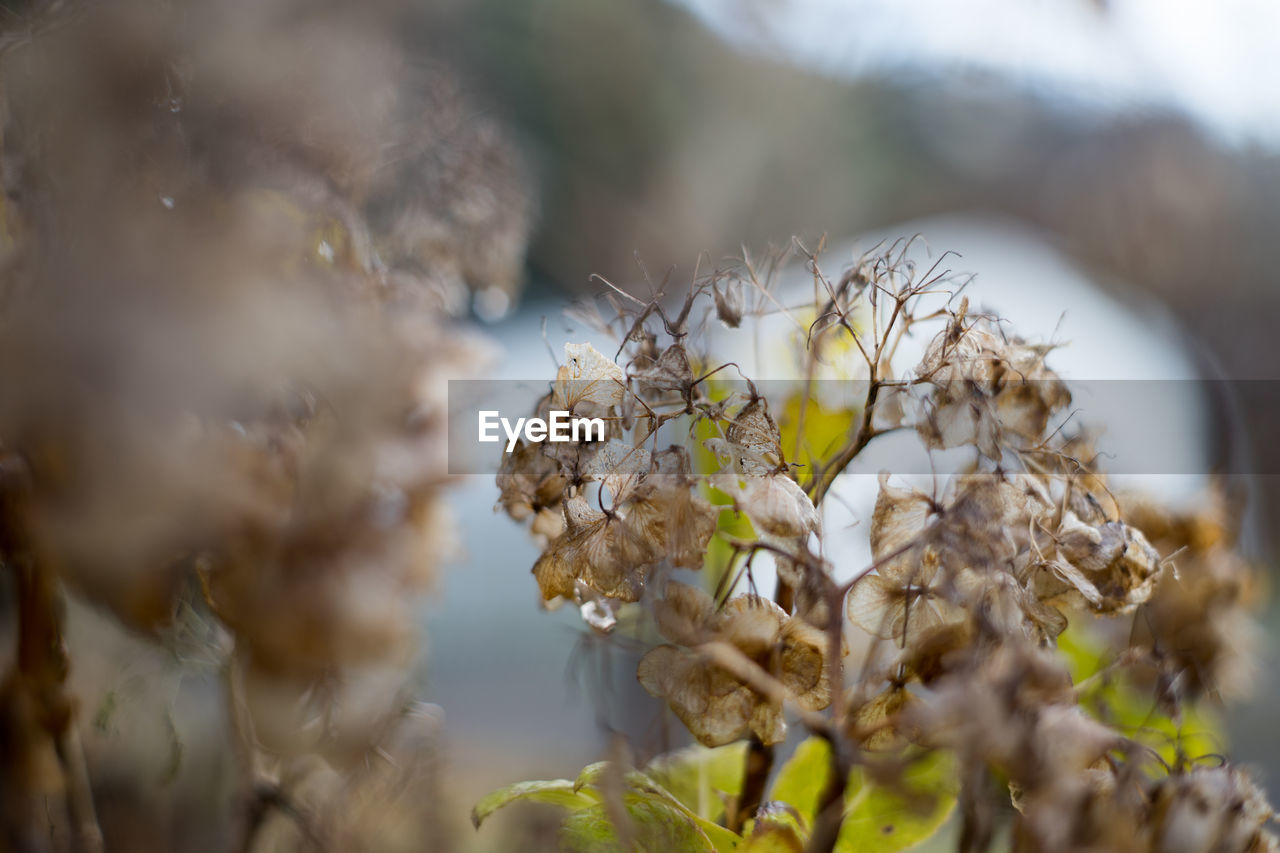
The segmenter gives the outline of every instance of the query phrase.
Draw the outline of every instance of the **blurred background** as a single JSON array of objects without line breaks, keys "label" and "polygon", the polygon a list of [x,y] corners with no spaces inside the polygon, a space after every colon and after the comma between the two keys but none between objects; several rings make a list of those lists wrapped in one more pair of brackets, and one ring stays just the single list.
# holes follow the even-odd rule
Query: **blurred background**
[{"label": "blurred background", "polygon": [[[697,262],[827,234],[835,268],[878,239],[922,233],[936,252],[954,248],[965,257],[951,266],[980,275],[973,286],[1028,336],[1069,340],[1082,353],[1075,379],[1181,378],[1280,379],[1280,291],[1275,282],[1280,263],[1280,94],[1269,55],[1280,39],[1280,7],[1264,2],[860,0],[535,0],[454,0],[409,14],[411,37],[458,68],[475,96],[514,131],[536,181],[538,210],[522,300],[493,330],[507,349],[500,375],[524,378],[552,375],[541,319],[553,351],[575,331],[559,318],[566,300],[598,292],[591,273],[645,289],[637,256],[654,279],[688,280]],[[462,793],[520,778],[566,776],[605,748],[592,699],[613,702],[612,720],[642,720],[657,707],[619,675],[600,675],[607,655],[621,656],[583,634],[575,613],[540,614],[528,570],[537,553],[516,526],[491,513],[493,482],[469,476],[460,494],[467,559],[448,574],[428,613],[427,694],[444,707]],[[1266,532],[1280,522],[1280,446],[1271,439],[1280,414],[1272,384],[1223,384],[1246,399],[1210,399],[1212,430],[1194,433],[1211,465],[1252,472],[1249,547],[1269,567],[1276,559]],[[1274,614],[1254,700],[1227,712],[1234,754],[1280,781],[1280,744],[1271,736],[1277,689]],[[486,656],[496,623],[525,642]],[[486,659],[480,668],[460,648]]]}]

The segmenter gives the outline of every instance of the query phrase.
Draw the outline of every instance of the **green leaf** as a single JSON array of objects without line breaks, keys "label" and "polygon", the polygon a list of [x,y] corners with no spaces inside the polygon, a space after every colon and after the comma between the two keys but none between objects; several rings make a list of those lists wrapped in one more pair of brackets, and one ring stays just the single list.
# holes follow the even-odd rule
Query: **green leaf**
[{"label": "green leaf", "polygon": [[760,831],[754,831],[737,849],[738,853],[803,853],[805,844],[800,835],[790,830],[777,827],[767,827]]},{"label": "green leaf", "polygon": [[517,801],[524,800],[558,806],[572,810],[579,810],[593,806],[599,802],[599,796],[593,791],[581,791],[568,779],[519,782],[496,790],[482,797],[472,809],[471,818],[476,828],[495,811]]},{"label": "green leaf", "polygon": [[741,793],[745,771],[746,742],[743,741],[714,748],[696,745],[660,756],[652,761],[647,768],[648,775],[668,790],[697,816],[710,821],[718,821],[725,813],[725,797],[738,797]]},{"label": "green leaf", "polygon": [[835,848],[836,853],[895,853],[913,846],[931,837],[942,825],[954,809],[958,787],[953,758],[948,752],[936,751],[922,755],[905,770],[900,787],[877,785],[869,779],[864,769],[858,768],[851,773],[846,792],[845,814]]},{"label": "green leaf", "polygon": [[801,824],[799,817],[790,807],[775,803],[769,803],[761,810],[754,821],[750,832],[737,849],[738,853],[803,853],[808,839],[807,831]]},{"label": "green leaf", "polygon": [[588,786],[599,787],[601,777],[608,772],[612,765],[610,761],[600,761],[585,766],[580,772],[573,784],[574,791],[578,791]]},{"label": "green leaf", "polygon": [[717,823],[699,817],[690,813],[690,815],[703,833],[708,839],[717,853],[724,853],[737,849],[741,841],[741,837],[735,833]]},{"label": "green leaf", "polygon": [[717,849],[692,817],[657,795],[630,793],[624,796],[623,804],[630,824],[626,829],[635,847],[625,846],[609,816],[606,804],[600,803],[571,813],[562,825],[559,834],[559,846],[566,853],[631,853],[635,850],[652,853],[714,853]]},{"label": "green leaf", "polygon": [[1183,704],[1179,721],[1174,719],[1160,709],[1149,688],[1138,685],[1123,667],[1107,674],[1105,667],[1115,660],[1115,653],[1097,631],[1082,620],[1076,620],[1058,638],[1059,651],[1066,660],[1073,682],[1080,686],[1080,703],[1090,716],[1107,724],[1156,752],[1166,764],[1175,765],[1182,759],[1224,752],[1227,746],[1223,726],[1210,709],[1190,703]]},{"label": "green leaf", "polygon": [[[673,809],[697,826],[716,851],[732,851],[741,840],[738,835],[712,821],[702,818],[654,779],[645,773],[637,770],[628,770],[624,776],[629,796],[641,796],[663,804],[667,808]],[[573,785],[576,791],[587,787],[599,789],[599,782],[604,773],[608,772],[611,765],[608,761],[591,764],[583,770]]]},{"label": "green leaf", "polygon": [[827,788],[831,770],[831,750],[827,740],[817,737],[811,737],[800,743],[795,752],[779,771],[769,795],[769,799],[787,804],[796,812],[805,828],[812,827],[823,791]]},{"label": "green leaf", "polygon": [[[804,466],[798,474],[802,482],[808,479],[815,467],[829,460],[841,446],[849,441],[858,423],[860,413],[858,409],[827,408],[812,396],[814,389],[810,386],[811,395],[807,400],[802,392],[796,392],[786,399],[776,414],[784,453],[788,461]],[[859,358],[855,350],[852,355],[855,359]]]}]

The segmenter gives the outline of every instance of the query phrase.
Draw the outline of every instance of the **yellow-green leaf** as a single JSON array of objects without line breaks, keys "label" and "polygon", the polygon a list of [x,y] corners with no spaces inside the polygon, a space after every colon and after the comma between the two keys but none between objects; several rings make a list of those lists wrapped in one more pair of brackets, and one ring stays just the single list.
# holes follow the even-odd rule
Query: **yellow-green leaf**
[{"label": "yellow-green leaf", "polygon": [[769,795],[770,800],[784,803],[794,809],[806,829],[812,827],[823,791],[827,788],[831,769],[831,747],[824,738],[812,737],[800,743],[795,752],[779,771]]},{"label": "yellow-green leaf", "polygon": [[523,800],[559,806],[571,810],[587,808],[599,802],[599,796],[592,790],[579,791],[569,779],[519,782],[496,790],[482,797],[472,809],[471,819],[477,829],[493,812],[514,802]]},{"label": "yellow-green leaf", "polygon": [[[673,810],[697,827],[701,834],[716,851],[729,851],[734,849],[740,840],[738,835],[714,822],[700,816],[648,774],[637,770],[627,770],[623,776],[629,798],[637,797],[659,803],[665,808]],[[603,776],[610,771],[612,765],[606,761],[595,763],[584,768],[573,785],[574,791],[598,791],[597,800],[605,794],[601,784]]]},{"label": "yellow-green leaf", "polygon": [[1123,668],[1109,673],[1102,671],[1115,657],[1115,653],[1098,633],[1082,620],[1076,620],[1058,637],[1058,647],[1066,661],[1074,683],[1080,686],[1080,703],[1091,716],[1107,723],[1120,732],[1152,749],[1169,765],[1175,765],[1183,758],[1195,759],[1202,756],[1225,752],[1227,745],[1221,723],[1209,709],[1190,703],[1183,703],[1179,720],[1174,720],[1157,705],[1150,689],[1139,687]]},{"label": "yellow-green leaf", "polygon": [[807,832],[800,822],[799,816],[789,807],[775,802],[767,804],[758,814],[742,845],[737,848],[738,853],[802,853],[808,840]]},{"label": "yellow-green leaf", "polygon": [[934,835],[954,809],[958,787],[953,758],[948,752],[934,751],[920,756],[904,771],[900,788],[875,784],[860,767],[851,773],[846,792],[845,814],[835,848],[838,853],[894,853],[914,846]]},{"label": "yellow-green leaf", "polygon": [[700,817],[712,821],[720,820],[725,810],[725,797],[738,797],[741,792],[745,770],[746,741],[713,748],[696,745],[655,758],[647,767],[647,774],[668,790],[687,807]]},{"label": "yellow-green leaf", "polygon": [[629,825],[623,829],[635,846],[624,845],[618,829],[610,819],[606,805],[599,803],[570,814],[562,825],[559,834],[559,847],[566,853],[631,853],[635,850],[651,853],[712,853],[717,850],[695,821],[661,798],[652,795],[626,794],[623,801]]}]

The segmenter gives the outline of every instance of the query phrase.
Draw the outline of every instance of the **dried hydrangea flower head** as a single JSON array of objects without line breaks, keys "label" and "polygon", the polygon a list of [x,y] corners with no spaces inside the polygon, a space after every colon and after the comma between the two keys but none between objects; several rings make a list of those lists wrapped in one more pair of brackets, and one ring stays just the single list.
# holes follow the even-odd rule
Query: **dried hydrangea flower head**
[{"label": "dried hydrangea flower head", "polygon": [[672,643],[653,648],[639,664],[638,679],[649,693],[665,700],[698,741],[707,746],[719,746],[753,734],[764,744],[777,744],[785,738],[786,728],[780,703],[698,653],[697,647],[710,643],[726,643],[773,678],[797,706],[810,710],[821,710],[831,701],[825,664],[825,639],[821,632],[801,620],[792,617],[770,600],[748,595],[732,598],[718,610],[710,597],[698,588],[668,581],[662,600],[655,607],[660,630]]},{"label": "dried hydrangea flower head", "polygon": [[1130,495],[1122,499],[1127,517],[1151,536],[1152,543],[1163,553],[1170,555],[1170,570],[1160,577],[1146,609],[1146,618],[1139,627],[1139,640],[1148,641],[1153,654],[1153,670],[1170,672],[1183,696],[1193,697],[1205,694],[1233,697],[1247,696],[1256,684],[1256,651],[1261,642],[1260,629],[1250,614],[1257,608],[1262,594],[1259,570],[1238,551],[1235,529],[1238,515],[1219,486],[1202,507],[1174,512],[1146,498]]},{"label": "dried hydrangea flower head", "polygon": [[[562,505],[565,532],[550,536],[534,571],[545,596],[577,599],[593,628],[615,631],[621,607],[648,609],[664,640],[641,659],[637,678],[707,747],[747,741],[741,796],[725,812],[730,831],[773,814],[763,800],[773,754],[790,714],[828,745],[833,780],[823,794],[830,804],[792,839],[822,852],[838,848],[843,784],[863,765],[890,781],[923,755],[946,753],[956,765],[963,850],[989,848],[1013,801],[1015,846],[1027,850],[1265,850],[1275,843],[1260,827],[1269,810],[1255,788],[1230,767],[1210,772],[1185,750],[1182,729],[1201,695],[1240,688],[1255,577],[1218,512],[1175,514],[1111,492],[1086,431],[1069,422],[1069,385],[1048,365],[1053,349],[1008,334],[998,319],[957,304],[946,270],[916,265],[907,240],[871,251],[836,281],[826,278],[813,251],[793,245],[813,279],[812,325],[805,329],[752,260],[694,282],[677,314],[659,296],[647,302],[614,286],[608,299],[617,316],[579,311],[620,345],[617,363],[586,347],[571,349],[551,392],[612,417],[609,440],[522,456],[503,469],[504,505],[517,518]],[[873,562],[844,582],[836,581],[822,511],[839,475],[878,437],[895,430],[913,431],[927,451],[967,452],[968,462],[924,492],[883,473],[867,532]],[[799,326],[795,335],[805,378],[770,397],[745,376],[745,390],[718,376],[741,368],[699,348],[697,331],[714,318],[731,329],[760,322],[769,311]],[[693,440],[674,477],[661,478],[656,446],[673,433]],[[851,403],[813,384],[824,374],[858,377],[866,398]],[[904,337],[928,332],[930,341],[916,366],[894,363]],[[752,567],[767,557],[773,559],[778,583],[772,600],[759,595]],[[1163,726],[1118,724],[1136,703]],[[810,445],[805,427],[826,417],[830,435]],[[691,586],[669,578],[674,568],[704,569]],[[738,299],[748,283],[759,299]],[[1101,658],[1080,651],[1102,644]],[[540,488],[562,484],[559,498]]]},{"label": "dried hydrangea flower head", "polygon": [[600,482],[612,497],[607,509],[594,508],[582,494],[564,500],[565,532],[553,539],[533,569],[544,599],[575,598],[575,584],[579,582],[600,595],[626,602],[638,600],[650,570],[659,563],[687,569],[701,569],[704,549],[714,529],[717,514],[708,502],[692,493],[687,459],[679,449],[664,452],[655,458],[644,448],[627,446],[614,439],[595,449],[585,477]]},{"label": "dried hydrangea flower head", "polygon": [[946,329],[933,339],[915,373],[933,388],[927,400],[927,416],[917,424],[917,431],[927,446],[942,449],[972,444],[991,460],[1000,461],[1007,444],[1036,443],[1042,438],[1051,418],[1070,404],[1071,396],[1064,382],[1044,364],[1049,347],[1031,345],[1019,339],[1006,339],[1001,330],[986,316],[966,323],[968,306],[966,298]]}]

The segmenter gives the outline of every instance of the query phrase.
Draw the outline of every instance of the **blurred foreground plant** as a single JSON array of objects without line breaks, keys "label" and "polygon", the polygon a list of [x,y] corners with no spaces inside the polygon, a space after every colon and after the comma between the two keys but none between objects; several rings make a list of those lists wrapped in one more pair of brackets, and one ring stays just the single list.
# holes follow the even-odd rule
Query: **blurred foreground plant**
[{"label": "blurred foreground plant", "polygon": [[[567,850],[899,850],[930,837],[955,809],[959,850],[987,850],[999,836],[1025,851],[1256,851],[1277,849],[1263,827],[1272,810],[1248,776],[1219,756],[1200,703],[1237,692],[1246,683],[1256,572],[1235,551],[1233,509],[1220,493],[1182,514],[1109,490],[1085,431],[1069,418],[1070,390],[1047,363],[1053,348],[1014,337],[997,317],[973,312],[942,262],[918,268],[908,240],[871,251],[833,280],[804,245],[794,245],[812,277],[812,294],[798,304],[773,286],[781,258],[762,268],[748,259],[696,281],[676,313],[660,293],[647,301],[610,285],[610,314],[578,312],[619,343],[615,359],[586,344],[571,345],[540,409],[607,419],[605,441],[521,444],[502,461],[500,505],[545,544],[533,571],[545,601],[573,601],[596,632],[628,632],[651,645],[636,674],[645,690],[664,701],[700,744],[635,769],[621,759],[590,767],[575,781],[526,782],[495,792],[476,806],[474,822],[517,799],[551,803],[567,810],[558,841]],[[960,452],[961,469],[920,491],[883,474],[867,532],[873,562],[844,581],[835,576],[844,555],[827,548],[822,517],[836,480],[879,436],[912,431],[927,450]],[[714,320],[731,328],[766,322],[789,325],[790,352],[767,330],[772,356],[804,377],[772,400],[710,346]],[[772,767],[790,719],[810,735],[780,769]],[[779,580],[771,599],[757,591],[752,566],[771,557]],[[904,370],[902,353],[924,341],[915,366]],[[652,619],[618,618],[637,606]],[[664,641],[652,647],[652,622]]]},{"label": "blurred foreground plant", "polygon": [[[230,844],[248,850],[271,814],[294,821],[293,846],[415,850],[441,841],[434,762],[436,713],[407,701],[404,683],[417,646],[415,602],[450,544],[446,509],[445,380],[475,370],[484,348],[449,322],[473,288],[491,300],[513,288],[521,266],[529,205],[516,163],[495,125],[472,111],[446,73],[412,65],[370,11],[356,4],[111,2],[55,3],[9,19],[0,43],[4,197],[0,286],[0,551],[6,623],[16,626],[0,657],[0,849],[99,849],[93,768],[85,765],[77,700],[69,689],[65,595],[109,611],[122,625],[170,649],[194,640],[222,674],[225,730],[210,733],[238,755],[237,777],[229,793],[211,784],[202,794],[235,798]],[[157,844],[147,789],[136,813],[108,816]],[[201,844],[199,819],[179,826],[187,844]]]}]

